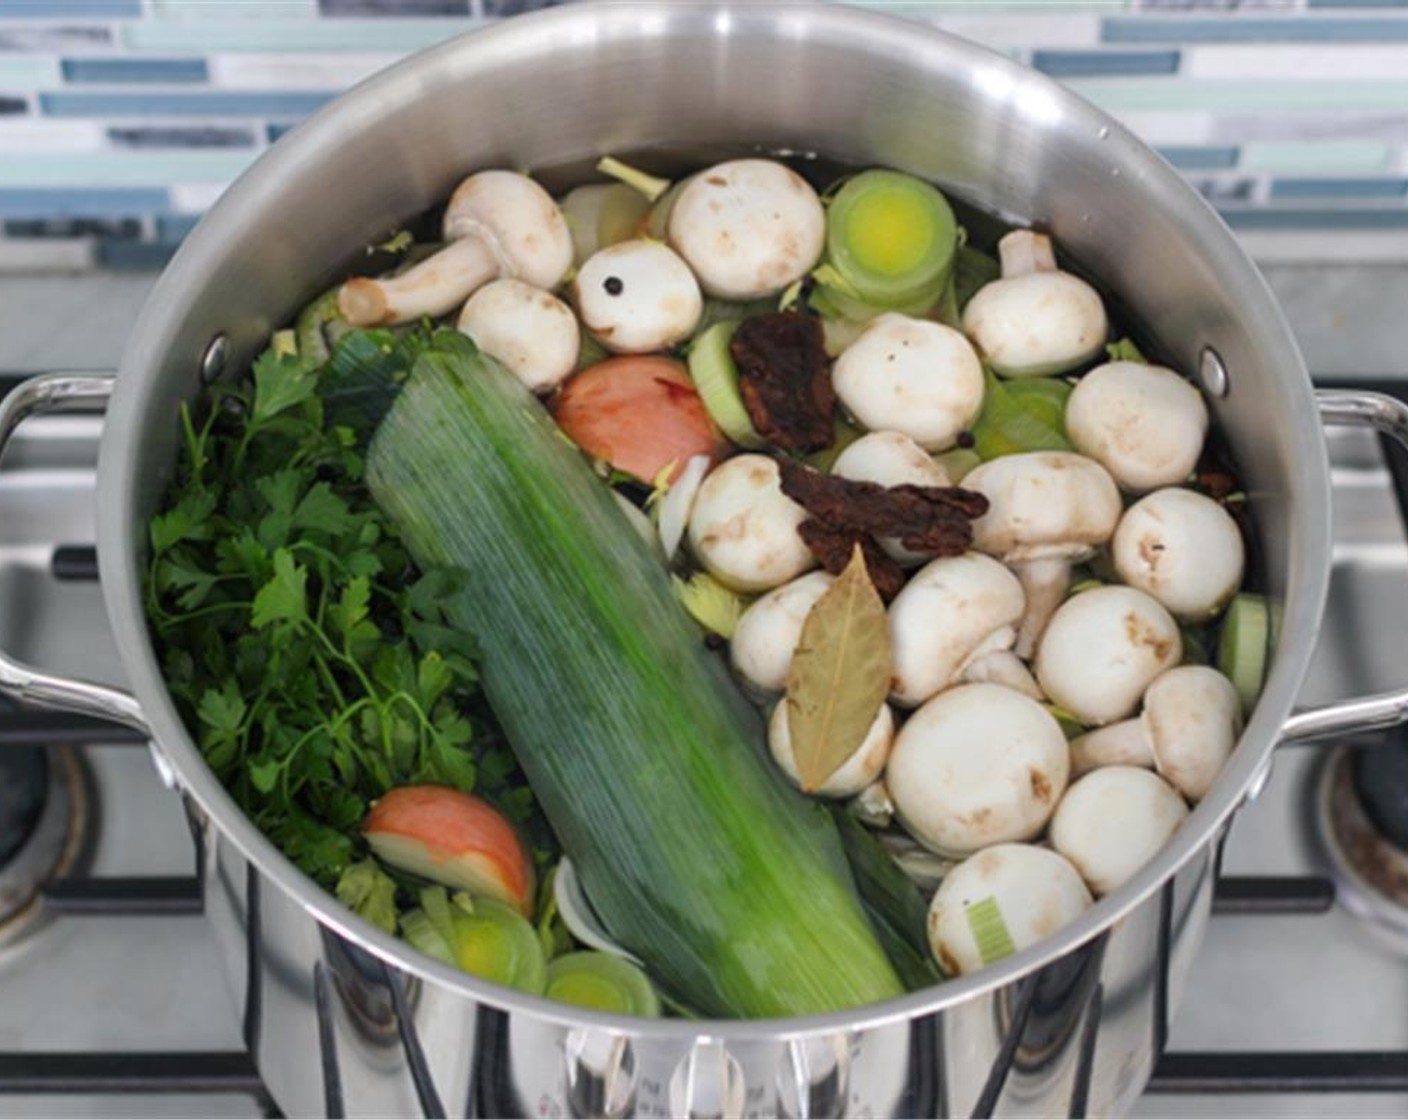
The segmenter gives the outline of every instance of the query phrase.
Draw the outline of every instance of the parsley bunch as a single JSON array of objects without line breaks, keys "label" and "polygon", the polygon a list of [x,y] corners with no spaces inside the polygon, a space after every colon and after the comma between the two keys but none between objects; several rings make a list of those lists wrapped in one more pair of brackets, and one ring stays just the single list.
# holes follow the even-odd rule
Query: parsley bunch
[{"label": "parsley bunch", "polygon": [[[359,827],[373,798],[400,784],[437,783],[485,795],[541,844],[549,841],[529,790],[478,691],[473,639],[447,625],[440,606],[459,584],[452,570],[418,572],[364,486],[360,433],[327,408],[318,391],[324,370],[313,360],[267,352],[256,361],[251,380],[211,388],[194,411],[182,410],[184,441],[177,472],[150,529],[147,614],[168,686],[208,763],[254,823],[311,877],[330,887],[360,853]],[[408,369],[414,354],[434,341],[424,330],[401,338],[384,331],[351,334],[329,362],[367,360]]]}]

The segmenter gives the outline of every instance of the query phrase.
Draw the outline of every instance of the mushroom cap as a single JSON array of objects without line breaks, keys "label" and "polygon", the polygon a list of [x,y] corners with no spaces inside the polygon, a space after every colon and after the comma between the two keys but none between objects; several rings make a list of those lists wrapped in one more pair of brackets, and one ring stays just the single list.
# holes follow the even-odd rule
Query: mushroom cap
[{"label": "mushroom cap", "polygon": [[1189,812],[1186,803],[1168,783],[1150,770],[1126,766],[1108,766],[1090,772],[1073,783],[1062,799],[1051,822],[1050,841],[1055,850],[1070,860],[1097,898],[1111,892],[1131,877],[1169,841]]},{"label": "mushroom cap", "polygon": [[1243,540],[1238,525],[1222,505],[1207,496],[1182,488],[1167,488],[1152,492],[1132,505],[1123,516],[1113,536],[1111,551],[1117,573],[1125,583],[1151,594],[1179,619],[1198,621],[1217,615],[1236,593],[1243,579],[1245,556]]},{"label": "mushroom cap", "polygon": [[583,264],[572,285],[574,299],[585,326],[607,349],[619,353],[647,353],[667,349],[691,335],[702,314],[703,301],[697,281],[686,263],[666,245],[649,240],[632,240],[609,246],[596,252]]},{"label": "mushroom cap", "polygon": [[984,965],[969,917],[968,907],[990,898],[996,905],[1016,952],[1027,948],[1070,923],[1094,903],[1079,873],[1066,858],[1048,849],[1027,844],[1005,843],[989,847],[966,859],[946,875],[934,895],[928,913],[928,939],[937,960],[949,976],[974,972]]},{"label": "mushroom cap", "polygon": [[834,582],[834,577],[823,571],[814,571],[775,588],[752,603],[740,616],[730,642],[730,658],[735,671],[750,686],[765,693],[777,692],[785,689],[794,653],[807,617],[815,604]]},{"label": "mushroom cap", "polygon": [[1119,491],[1110,475],[1094,460],[1068,451],[1042,451],[1003,456],[980,465],[963,477],[963,488],[983,494],[990,501],[987,513],[973,522],[974,548],[1010,563],[1057,558],[1081,559],[1091,554],[1111,537],[1123,510]]},{"label": "mushroom cap", "polygon": [[1078,450],[1103,464],[1123,490],[1138,493],[1183,482],[1192,472],[1201,453],[1208,425],[1208,410],[1197,388],[1168,368],[1129,361],[1115,361],[1094,368],[1077,383],[1066,404],[1065,421],[1068,436]]},{"label": "mushroom cap", "polygon": [[1044,692],[1055,703],[1086,725],[1104,725],[1132,715],[1146,689],[1161,673],[1177,665],[1182,655],[1182,638],[1177,624],[1161,604],[1140,590],[1113,584],[1079,593],[1066,600],[1054,613],[1038,648],[1035,661],[1036,676]]},{"label": "mushroom cap", "polygon": [[556,386],[573,372],[578,357],[580,333],[575,315],[560,298],[520,280],[506,278],[490,282],[474,293],[466,303],[457,321],[458,330],[471,337],[480,349],[504,365],[532,391],[542,391]]},{"label": "mushroom cap", "polygon": [[888,610],[892,665],[891,699],[908,708],[919,704],[951,685],[965,666],[978,654],[1012,647],[1016,626],[1025,612],[1025,595],[1019,580],[1003,564],[979,552],[936,559],[919,570],[896,596]]},{"label": "mushroom cap", "polygon": [[876,316],[836,360],[831,374],[837,398],[865,429],[903,432],[928,451],[941,451],[953,446],[959,433],[966,429],[981,412],[984,390],[982,367],[977,355],[962,333],[938,323],[891,312]]},{"label": "mushroom cap", "polygon": [[1098,354],[1108,335],[1108,323],[1101,297],[1088,283],[1064,271],[1038,271],[991,281],[976,292],[965,307],[961,318],[964,331],[987,362],[997,373],[1014,378],[1050,375],[1066,372]]},{"label": "mushroom cap", "polygon": [[1155,767],[1160,775],[1190,801],[1197,802],[1207,795],[1237,742],[1242,726],[1240,699],[1234,685],[1219,672],[1209,667],[1189,665],[1171,669],[1154,681],[1145,694],[1141,722],[1152,749]]},{"label": "mushroom cap", "polygon": [[917,710],[901,728],[891,753],[885,779],[901,821],[914,838],[939,854],[962,857],[994,843],[1035,838],[1046,824],[1068,781],[1069,755],[1066,739],[1055,719],[1040,704],[1012,690],[993,684],[968,684],[940,693]]},{"label": "mushroom cap", "polygon": [[523,280],[538,288],[553,289],[562,282],[574,259],[571,234],[557,203],[540,185],[524,174],[503,170],[487,170],[470,176],[460,183],[449,200],[443,220],[444,237],[452,242],[473,234],[485,241],[497,259],[502,274]]},{"label": "mushroom cap", "polygon": [[[890,752],[894,734],[894,717],[888,705],[882,704],[864,739],[846,761],[812,794],[828,798],[843,798],[857,794],[877,781],[883,771]],[[776,703],[768,723],[768,745],[773,758],[793,785],[799,785],[788,720],[786,699]]]},{"label": "mushroom cap", "polygon": [[[874,431],[864,435],[850,444],[838,455],[831,468],[831,474],[852,480],[872,482],[887,487],[909,484],[934,487],[946,487],[951,484],[946,470],[909,436],[896,431]],[[903,565],[912,566],[929,558],[933,553],[916,552],[904,547],[897,538],[880,538],[878,542],[887,554]]]},{"label": "mushroom cap", "polygon": [[765,591],[781,585],[816,566],[816,559],[798,533],[798,527],[808,516],[805,510],[782,492],[778,465],[772,458],[757,454],[742,454],[724,461],[706,477],[693,504],[688,531],[691,550],[712,576],[733,589],[743,591]]},{"label": "mushroom cap", "polygon": [[800,175],[778,162],[761,159],[742,159],[721,163],[692,177],[676,197],[668,220],[668,242],[687,260],[708,295],[727,300],[755,299],[778,293],[806,275],[818,261],[825,245],[825,214],[816,192]]}]

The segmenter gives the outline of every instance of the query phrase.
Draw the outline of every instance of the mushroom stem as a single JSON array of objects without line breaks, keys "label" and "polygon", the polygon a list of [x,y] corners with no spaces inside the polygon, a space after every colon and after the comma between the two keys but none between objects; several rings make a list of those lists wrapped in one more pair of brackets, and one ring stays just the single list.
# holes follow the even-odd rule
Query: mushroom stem
[{"label": "mushroom stem", "polygon": [[1003,279],[1039,272],[1056,272],[1057,268],[1052,241],[1047,235],[1030,230],[1014,230],[999,240],[998,251]]},{"label": "mushroom stem", "polygon": [[1047,699],[1026,664],[1010,650],[993,650],[967,663],[960,676],[961,681],[991,683],[1005,686],[1038,701]]},{"label": "mushroom stem", "polygon": [[1115,723],[1092,731],[1078,737],[1071,742],[1071,775],[1073,779],[1097,768],[1114,765],[1134,766],[1152,769],[1154,765],[1152,745],[1141,719],[1136,718]]},{"label": "mushroom stem", "polygon": [[354,278],[343,284],[338,297],[338,307],[345,319],[354,327],[394,325],[412,321],[424,316],[436,317],[447,313],[461,304],[477,289],[500,274],[499,261],[481,238],[469,236],[452,242],[432,256],[399,275],[377,278]]},{"label": "mushroom stem", "polygon": [[1018,657],[1029,660],[1033,655],[1052,616],[1063,600],[1070,584],[1072,561],[1069,556],[1036,559],[1010,565],[1021,583],[1026,597],[1026,608],[1013,649]]}]

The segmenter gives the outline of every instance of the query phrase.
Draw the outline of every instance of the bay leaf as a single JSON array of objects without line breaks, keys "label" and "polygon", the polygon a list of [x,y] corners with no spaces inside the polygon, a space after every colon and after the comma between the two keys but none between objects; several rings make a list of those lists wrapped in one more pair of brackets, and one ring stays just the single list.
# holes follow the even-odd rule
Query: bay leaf
[{"label": "bay leaf", "polygon": [[857,546],[848,565],[808,614],[792,661],[785,698],[791,744],[802,790],[810,793],[822,786],[862,743],[888,693],[891,679],[891,654],[885,606],[870,579],[861,551]]}]

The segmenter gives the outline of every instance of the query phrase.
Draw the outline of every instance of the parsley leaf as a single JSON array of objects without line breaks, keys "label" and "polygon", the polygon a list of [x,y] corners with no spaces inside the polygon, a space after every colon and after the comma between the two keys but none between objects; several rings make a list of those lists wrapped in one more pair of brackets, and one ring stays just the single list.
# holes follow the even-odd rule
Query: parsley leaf
[{"label": "parsley leaf", "polygon": [[253,367],[254,388],[253,422],[255,426],[263,424],[286,410],[311,398],[317,389],[317,365],[308,360],[289,355],[276,355],[271,349],[257,359]]},{"label": "parsley leaf", "polygon": [[150,523],[149,618],[168,686],[207,761],[247,814],[301,869],[329,889],[341,885],[351,906],[394,916],[395,881],[374,875],[359,829],[372,800],[399,784],[430,782],[478,792],[518,818],[541,863],[557,847],[479,691],[474,637],[448,624],[443,604],[465,587],[462,574],[447,570],[419,572],[363,485],[362,445],[418,354],[435,345],[463,343],[454,332],[415,331],[351,331],[324,362],[265,353],[247,380],[213,384],[181,417],[183,440],[173,483]]},{"label": "parsley leaf", "polygon": [[273,556],[274,575],[260,590],[253,601],[251,624],[255,629],[261,629],[276,621],[297,621],[305,617],[307,612],[307,570],[295,561],[288,549],[278,549]]}]

